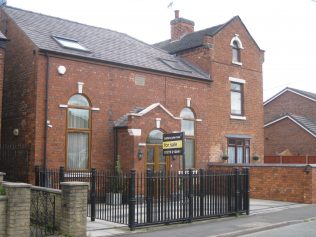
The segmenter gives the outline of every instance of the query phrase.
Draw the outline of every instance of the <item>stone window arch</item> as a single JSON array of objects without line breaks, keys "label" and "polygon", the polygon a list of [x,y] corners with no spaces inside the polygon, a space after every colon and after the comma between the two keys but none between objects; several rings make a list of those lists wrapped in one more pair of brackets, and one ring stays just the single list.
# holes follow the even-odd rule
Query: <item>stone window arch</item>
[{"label": "stone window arch", "polygon": [[236,34],[232,39],[230,43],[230,45],[232,48],[232,63],[241,65],[241,51],[243,48],[243,46],[238,34]]}]

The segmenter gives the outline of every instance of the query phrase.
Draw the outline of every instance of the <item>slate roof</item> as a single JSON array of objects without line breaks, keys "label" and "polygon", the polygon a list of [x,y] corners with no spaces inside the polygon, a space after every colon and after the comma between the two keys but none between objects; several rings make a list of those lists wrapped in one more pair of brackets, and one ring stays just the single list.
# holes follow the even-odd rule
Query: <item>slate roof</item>
[{"label": "slate roof", "polygon": [[287,89],[294,91],[305,96],[313,99],[316,100],[316,94],[314,93],[301,90],[293,88],[287,87]]},{"label": "slate roof", "polygon": [[264,102],[264,106],[266,105],[280,96],[284,93],[287,92],[291,92],[307,98],[315,102],[316,102],[316,94],[314,93],[301,90],[293,88],[287,87],[285,88],[270,98]]},{"label": "slate roof", "polygon": [[304,127],[311,132],[316,136],[316,121],[311,120],[305,117],[292,114],[288,116],[290,116],[291,117],[299,123]]},{"label": "slate roof", "polygon": [[[122,33],[102,28],[87,25],[55,17],[45,15],[33,12],[7,6],[2,8],[7,14],[40,50],[74,56],[116,64],[171,74],[210,81],[210,76],[206,73],[182,59],[127,35]],[[58,44],[53,38],[54,36],[77,40],[83,46],[91,52],[89,52],[65,48]],[[172,62],[177,67],[172,67],[163,61],[168,60]]]},{"label": "slate roof", "polygon": [[316,137],[316,121],[302,116],[289,113],[284,115],[283,115],[265,124],[265,127],[270,125],[287,118],[291,120],[296,123],[302,127],[310,133],[315,137]]}]

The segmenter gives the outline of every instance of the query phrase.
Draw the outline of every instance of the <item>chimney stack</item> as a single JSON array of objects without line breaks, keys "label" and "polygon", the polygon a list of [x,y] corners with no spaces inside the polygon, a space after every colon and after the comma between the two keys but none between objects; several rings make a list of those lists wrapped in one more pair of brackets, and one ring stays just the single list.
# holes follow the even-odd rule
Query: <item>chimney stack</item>
[{"label": "chimney stack", "polygon": [[180,10],[175,10],[175,19],[174,19],[170,22],[171,28],[171,41],[178,40],[186,34],[194,32],[194,22],[190,20],[183,18],[182,19],[179,15]]},{"label": "chimney stack", "polygon": [[175,10],[175,17],[176,19],[179,18],[179,10]]}]

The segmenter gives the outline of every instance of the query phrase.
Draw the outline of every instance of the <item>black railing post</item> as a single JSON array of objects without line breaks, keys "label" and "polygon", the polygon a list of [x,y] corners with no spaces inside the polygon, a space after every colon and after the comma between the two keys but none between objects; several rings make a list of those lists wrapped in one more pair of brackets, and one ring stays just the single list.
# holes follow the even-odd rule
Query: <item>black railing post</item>
[{"label": "black railing post", "polygon": [[192,222],[193,218],[193,170],[191,169],[189,169],[189,194],[188,192],[189,200],[189,222]]},{"label": "black railing post", "polygon": [[239,213],[240,207],[239,208],[240,192],[240,187],[239,183],[240,179],[240,172],[238,168],[234,168],[235,172],[234,171],[235,175],[235,211],[236,217]]},{"label": "black railing post", "polygon": [[250,184],[249,168],[243,168],[244,184],[243,188],[244,192],[244,202],[246,214],[249,215],[250,207],[249,199],[250,197],[250,188],[249,184]]},{"label": "black railing post", "polygon": [[35,186],[40,186],[40,181],[39,183],[40,178],[39,180],[40,171],[40,167],[39,166],[35,166]]},{"label": "black railing post", "polygon": [[135,181],[136,171],[134,170],[130,170],[129,190],[129,226],[130,230],[134,230],[135,228],[135,206],[136,202],[135,195]]},{"label": "black railing post", "polygon": [[199,176],[200,174],[200,185],[199,189],[200,193],[200,216],[204,216],[204,205],[205,189],[205,171],[204,169],[200,169]]},{"label": "black railing post", "polygon": [[227,175],[227,191],[226,189],[227,195],[227,205],[228,203],[227,208],[228,212],[230,215],[233,210],[232,209],[232,201],[233,203],[232,196],[232,183],[233,175],[230,171]]},{"label": "black railing post", "polygon": [[66,181],[65,180],[65,174],[64,167],[60,167],[59,172],[59,183],[62,182]]},{"label": "black railing post", "polygon": [[147,223],[152,223],[153,219],[153,213],[152,209],[153,201],[153,191],[152,193],[153,188],[153,184],[152,179],[153,179],[151,170],[149,169],[147,169],[146,173],[147,181],[147,185],[146,183],[147,188],[146,205],[147,219]]},{"label": "black railing post", "polygon": [[90,199],[91,217],[91,221],[95,221],[96,215],[96,170],[97,169],[93,168],[91,170],[91,180]]}]

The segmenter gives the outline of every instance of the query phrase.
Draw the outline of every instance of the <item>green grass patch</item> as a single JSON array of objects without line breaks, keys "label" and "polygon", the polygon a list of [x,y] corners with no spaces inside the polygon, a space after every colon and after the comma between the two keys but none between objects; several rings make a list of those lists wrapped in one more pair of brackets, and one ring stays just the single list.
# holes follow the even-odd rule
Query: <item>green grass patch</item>
[{"label": "green grass patch", "polygon": [[5,191],[4,187],[0,186],[0,195],[5,195]]}]

